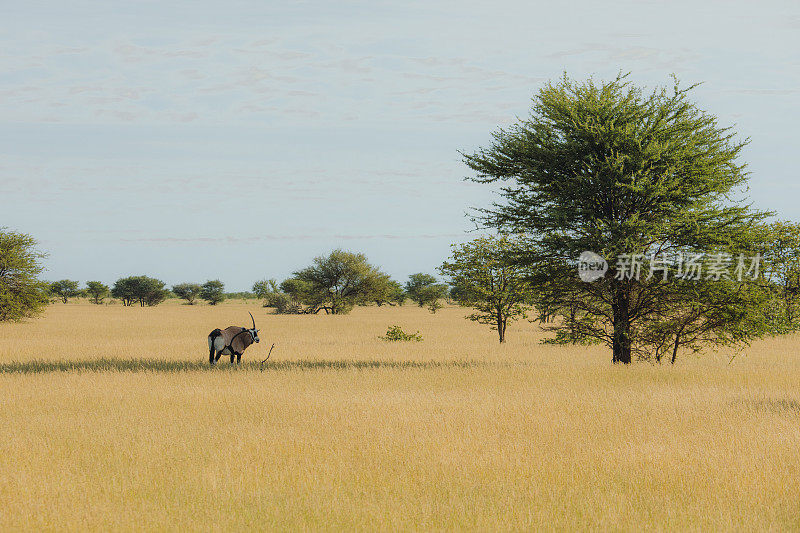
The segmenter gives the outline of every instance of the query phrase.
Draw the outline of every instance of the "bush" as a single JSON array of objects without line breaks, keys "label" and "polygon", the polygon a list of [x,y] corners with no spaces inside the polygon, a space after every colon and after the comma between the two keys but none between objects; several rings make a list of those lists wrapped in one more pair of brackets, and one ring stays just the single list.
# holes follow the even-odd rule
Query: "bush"
[{"label": "bush", "polygon": [[428,310],[433,314],[434,314],[440,309],[444,306],[443,305],[439,300],[435,300],[430,302],[427,306]]},{"label": "bush", "polygon": [[225,298],[228,299],[244,300],[253,299],[257,297],[253,292],[247,291],[241,291],[237,292],[225,292]]},{"label": "bush", "polygon": [[386,336],[379,336],[380,339],[387,341],[415,341],[419,342],[423,340],[423,338],[418,331],[410,334],[404,332],[400,326],[394,325],[389,327],[385,335]]},{"label": "bush", "polygon": [[274,308],[276,314],[300,314],[304,312],[303,307],[295,295],[282,289],[286,282],[279,287],[275,279],[257,281],[253,286],[253,292],[257,298],[264,300],[264,307],[270,307]]},{"label": "bush", "polygon": [[275,292],[267,295],[265,302],[265,306],[274,308],[276,314],[301,314],[303,308],[288,294],[280,292]]}]

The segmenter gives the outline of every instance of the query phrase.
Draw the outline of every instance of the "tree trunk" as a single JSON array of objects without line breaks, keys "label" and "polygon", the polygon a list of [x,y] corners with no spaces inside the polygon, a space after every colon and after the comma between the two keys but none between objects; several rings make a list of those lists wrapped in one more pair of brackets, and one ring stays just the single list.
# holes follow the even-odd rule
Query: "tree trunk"
[{"label": "tree trunk", "polygon": [[680,332],[676,334],[671,360],[671,364],[675,364],[676,358],[677,358],[677,354],[680,343],[681,332]]},{"label": "tree trunk", "polygon": [[613,336],[612,348],[613,352],[613,362],[627,364],[631,363],[632,348],[632,342],[630,332],[629,307],[630,300],[628,292],[623,288],[619,288],[614,296],[612,307],[614,321],[613,326],[614,331]]},{"label": "tree trunk", "polygon": [[501,312],[496,312],[496,321],[497,329],[499,336],[499,342],[504,344],[505,340],[505,327],[506,325]]}]

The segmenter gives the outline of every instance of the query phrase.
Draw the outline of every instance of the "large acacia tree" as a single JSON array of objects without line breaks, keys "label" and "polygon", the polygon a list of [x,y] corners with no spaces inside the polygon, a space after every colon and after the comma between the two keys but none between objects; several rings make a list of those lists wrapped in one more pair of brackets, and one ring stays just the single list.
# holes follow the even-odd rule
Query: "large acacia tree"
[{"label": "large acacia tree", "polygon": [[[530,117],[494,134],[492,146],[464,156],[466,164],[478,174],[471,179],[486,183],[500,182],[502,200],[481,211],[485,225],[527,235],[528,242],[517,252],[515,260],[529,269],[541,320],[549,320],[559,342],[603,342],[612,349],[614,362],[630,363],[633,355],[657,358],[669,346],[698,348],[703,343],[742,344],[763,331],[754,310],[762,293],[744,282],[700,279],[693,281],[620,275],[619,259],[630,254],[674,256],[679,253],[735,254],[751,245],[750,227],[762,217],[734,199],[747,183],[745,165],[738,159],[746,141],[737,140],[732,130],[719,126],[716,118],[697,107],[688,96],[693,87],[681,88],[676,80],[673,88],[646,93],[622,76],[608,82],[577,82],[565,77],[558,82],[546,84],[534,98]],[[594,251],[610,263],[606,276],[591,283],[579,280],[576,265],[582,251]]]}]

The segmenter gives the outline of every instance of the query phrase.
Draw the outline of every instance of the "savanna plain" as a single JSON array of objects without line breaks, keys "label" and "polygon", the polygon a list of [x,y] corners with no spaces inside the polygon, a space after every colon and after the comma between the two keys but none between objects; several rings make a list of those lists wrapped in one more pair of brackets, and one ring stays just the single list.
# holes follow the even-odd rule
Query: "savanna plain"
[{"label": "savanna plain", "polygon": [[[698,357],[684,353],[673,367],[638,363],[625,367],[612,365],[609,350],[598,347],[558,347],[539,344],[546,333],[528,321],[510,325],[505,346],[488,327],[463,320],[468,310],[449,306],[434,314],[414,306],[357,308],[348,316],[283,316],[269,314],[255,301],[229,301],[217,306],[189,306],[170,301],[153,309],[77,302],[51,305],[41,319],[0,326],[0,530],[208,530],[295,529],[461,530],[583,529],[777,530],[800,529],[800,336],[786,336],[759,341],[735,357],[725,350]],[[248,309],[255,315],[262,342],[247,349],[241,368],[232,368],[224,355],[217,368],[208,368],[207,334],[216,327],[249,324]],[[387,342],[378,338],[392,324],[423,334],[423,342]],[[276,346],[263,372],[258,366],[272,344]]]}]

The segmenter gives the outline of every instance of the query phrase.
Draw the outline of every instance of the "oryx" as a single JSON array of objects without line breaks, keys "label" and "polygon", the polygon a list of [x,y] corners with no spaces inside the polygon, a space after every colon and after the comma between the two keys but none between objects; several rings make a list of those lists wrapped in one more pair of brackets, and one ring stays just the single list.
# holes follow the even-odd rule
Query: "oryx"
[{"label": "oryx", "polygon": [[221,355],[230,355],[231,364],[233,364],[235,356],[237,364],[241,361],[241,357],[246,348],[254,342],[256,343],[260,342],[252,313],[249,313],[253,323],[253,329],[235,326],[230,326],[224,329],[216,329],[211,332],[208,337],[208,343],[210,351],[209,356],[209,361],[212,366],[218,361]]}]

